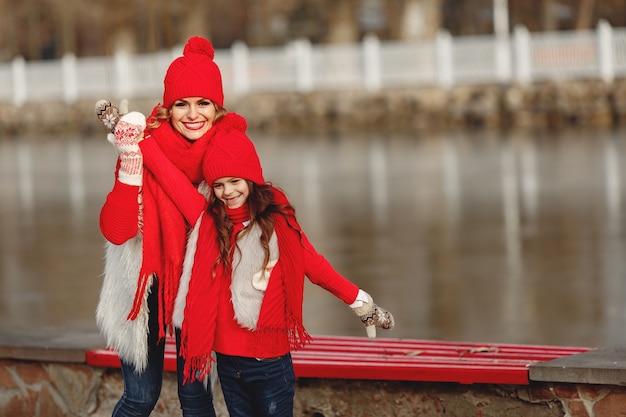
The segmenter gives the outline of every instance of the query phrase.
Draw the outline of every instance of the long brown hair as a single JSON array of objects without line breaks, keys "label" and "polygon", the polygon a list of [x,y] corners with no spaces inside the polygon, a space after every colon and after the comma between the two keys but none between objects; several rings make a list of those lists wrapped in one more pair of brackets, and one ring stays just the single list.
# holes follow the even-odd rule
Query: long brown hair
[{"label": "long brown hair", "polygon": [[[252,181],[246,180],[250,189],[250,193],[247,199],[247,203],[250,214],[250,225],[240,233],[246,233],[255,222],[260,228],[261,232],[260,241],[264,252],[263,271],[269,262],[270,254],[269,242],[274,230],[274,220],[273,215],[277,213],[286,216],[293,215],[294,211],[293,207],[277,204],[274,200],[273,193],[273,185],[269,183],[261,184],[256,184]],[[233,229],[233,224],[227,215],[225,205],[212,193],[208,209],[214,220],[217,233],[217,237],[220,256],[217,262],[223,262],[225,268],[230,269],[232,260],[232,252],[231,236]],[[238,249],[235,242],[235,250],[239,250]]]}]

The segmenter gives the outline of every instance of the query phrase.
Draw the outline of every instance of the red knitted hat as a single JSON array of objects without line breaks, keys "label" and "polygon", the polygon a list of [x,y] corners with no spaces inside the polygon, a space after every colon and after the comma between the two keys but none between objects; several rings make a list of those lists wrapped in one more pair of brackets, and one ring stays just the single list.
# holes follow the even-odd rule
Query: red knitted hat
[{"label": "red knitted hat", "polygon": [[206,182],[211,186],[218,178],[229,177],[237,177],[252,181],[257,184],[261,184],[265,183],[259,158],[252,141],[248,138],[244,132],[235,129],[231,129],[221,134],[219,134],[212,139],[207,146],[203,162],[203,172]]},{"label": "red knitted hat", "polygon": [[185,45],[182,56],[174,60],[170,65],[165,75],[164,84],[163,107],[169,108],[176,100],[187,97],[203,97],[209,99],[220,106],[223,106],[224,98],[221,74],[219,68],[214,61],[214,48],[209,40],[196,36],[190,38]]}]

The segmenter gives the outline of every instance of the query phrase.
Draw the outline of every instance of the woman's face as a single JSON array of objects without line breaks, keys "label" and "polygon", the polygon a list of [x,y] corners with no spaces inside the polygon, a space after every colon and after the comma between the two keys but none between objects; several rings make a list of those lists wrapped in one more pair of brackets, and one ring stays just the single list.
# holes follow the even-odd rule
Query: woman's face
[{"label": "woman's face", "polygon": [[250,193],[250,188],[248,183],[245,179],[234,177],[225,177],[216,180],[212,186],[215,197],[220,200],[229,208],[233,209],[241,207],[246,201]]},{"label": "woman's face", "polygon": [[213,102],[208,99],[201,97],[187,97],[175,101],[171,109],[171,123],[175,130],[192,142],[202,137],[212,126],[216,116],[216,107]]}]

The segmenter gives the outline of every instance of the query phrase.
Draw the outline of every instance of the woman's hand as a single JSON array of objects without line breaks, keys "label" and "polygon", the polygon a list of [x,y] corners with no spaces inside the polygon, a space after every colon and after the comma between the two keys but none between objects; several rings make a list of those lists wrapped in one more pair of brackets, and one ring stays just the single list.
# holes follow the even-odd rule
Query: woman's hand
[{"label": "woman's hand", "polygon": [[115,127],[115,146],[118,152],[120,160],[120,166],[118,178],[121,182],[130,185],[142,186],[143,162],[143,158],[138,143],[142,139],[146,124],[145,116],[139,112],[133,111],[122,116]]}]

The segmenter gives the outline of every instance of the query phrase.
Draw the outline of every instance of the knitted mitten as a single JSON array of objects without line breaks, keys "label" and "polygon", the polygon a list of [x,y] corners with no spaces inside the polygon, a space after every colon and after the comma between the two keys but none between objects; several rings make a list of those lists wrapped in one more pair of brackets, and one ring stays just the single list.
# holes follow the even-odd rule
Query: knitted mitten
[{"label": "knitted mitten", "polygon": [[114,130],[115,138],[115,146],[119,154],[120,162],[120,166],[118,178],[121,182],[130,185],[142,186],[143,162],[143,158],[138,143],[142,138],[143,132],[146,126],[145,116],[139,112],[133,111],[122,116],[116,125]]},{"label": "knitted mitten", "polygon": [[98,118],[111,133],[115,132],[115,127],[120,119],[120,113],[119,109],[108,100],[102,99],[96,102],[95,107],[95,113]]},{"label": "knitted mitten", "polygon": [[395,323],[392,314],[383,308],[375,304],[371,296],[366,292],[360,289],[355,302],[350,306],[366,327],[366,331],[369,338],[372,339],[376,337],[376,327],[379,327],[383,329],[392,329]]}]

